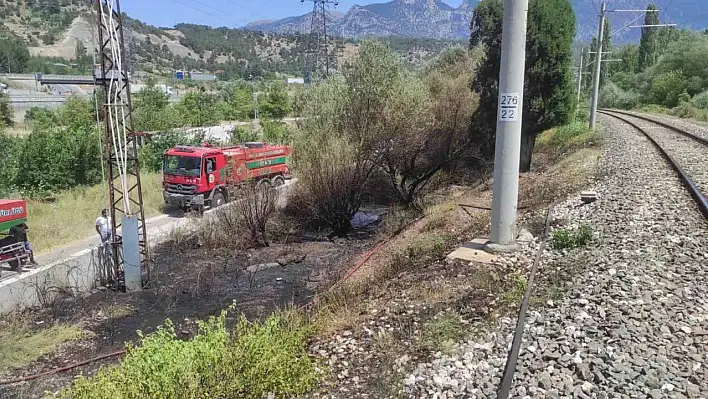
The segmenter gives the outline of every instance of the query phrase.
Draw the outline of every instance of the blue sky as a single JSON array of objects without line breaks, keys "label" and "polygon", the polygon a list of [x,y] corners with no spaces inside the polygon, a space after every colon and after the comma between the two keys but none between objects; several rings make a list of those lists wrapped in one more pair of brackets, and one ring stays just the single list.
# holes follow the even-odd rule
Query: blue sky
[{"label": "blue sky", "polygon": [[[170,27],[181,22],[219,26],[240,27],[254,20],[267,19],[275,19],[304,14],[311,11],[312,3],[307,1],[303,3],[299,0],[121,0],[121,9],[129,15],[152,25]],[[357,4],[361,5],[387,1],[351,0],[341,0],[335,10],[346,12],[352,5]],[[463,0],[443,0],[448,4],[457,7]]]}]

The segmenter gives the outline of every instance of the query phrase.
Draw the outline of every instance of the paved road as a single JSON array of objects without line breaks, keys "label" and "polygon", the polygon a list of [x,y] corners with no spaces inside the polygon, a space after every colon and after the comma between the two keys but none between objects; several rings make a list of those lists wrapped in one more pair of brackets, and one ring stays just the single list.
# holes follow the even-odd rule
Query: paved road
[{"label": "paved road", "polygon": [[[188,225],[194,219],[187,217],[180,211],[175,212],[154,217],[148,219],[146,223],[149,244],[153,245],[163,241],[166,235],[173,231],[175,228]],[[69,258],[78,253],[90,248],[98,246],[101,242],[97,234],[84,239],[50,251],[36,255],[35,259],[39,265],[47,265],[65,259]],[[8,278],[16,274],[3,270],[1,280]],[[298,180],[294,179],[287,182],[284,187],[290,186]],[[215,210],[212,209],[205,211],[205,215],[211,214]],[[118,234],[121,234],[119,229]]]}]

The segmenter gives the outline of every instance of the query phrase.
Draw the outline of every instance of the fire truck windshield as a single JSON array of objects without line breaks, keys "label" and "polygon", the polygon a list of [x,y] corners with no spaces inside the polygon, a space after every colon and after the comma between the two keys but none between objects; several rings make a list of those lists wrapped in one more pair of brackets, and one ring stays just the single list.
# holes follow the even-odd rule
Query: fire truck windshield
[{"label": "fire truck windshield", "polygon": [[199,157],[180,156],[172,155],[166,155],[164,159],[163,172],[166,174],[172,174],[199,177],[201,173],[201,158]]}]

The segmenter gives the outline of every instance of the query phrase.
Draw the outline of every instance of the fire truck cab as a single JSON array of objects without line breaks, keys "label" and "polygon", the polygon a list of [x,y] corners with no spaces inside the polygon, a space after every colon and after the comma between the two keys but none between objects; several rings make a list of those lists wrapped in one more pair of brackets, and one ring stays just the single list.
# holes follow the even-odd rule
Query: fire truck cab
[{"label": "fire truck cab", "polygon": [[8,231],[14,227],[27,222],[27,211],[26,202],[21,200],[0,200],[0,270],[8,268],[13,271],[19,271],[23,265],[29,261],[30,257],[30,253],[26,250],[24,242],[19,241],[16,237],[9,235]]},{"label": "fire truck cab", "polygon": [[227,147],[213,147],[206,142],[199,147],[189,146],[177,146],[166,151],[163,160],[163,195],[166,205],[176,206],[184,211],[191,210],[201,211],[206,207],[218,207],[234,199],[235,191],[240,185],[249,183],[258,185],[275,186],[283,185],[292,176],[286,161],[292,152],[291,147],[282,145],[271,145],[265,142],[249,142],[237,146]]}]

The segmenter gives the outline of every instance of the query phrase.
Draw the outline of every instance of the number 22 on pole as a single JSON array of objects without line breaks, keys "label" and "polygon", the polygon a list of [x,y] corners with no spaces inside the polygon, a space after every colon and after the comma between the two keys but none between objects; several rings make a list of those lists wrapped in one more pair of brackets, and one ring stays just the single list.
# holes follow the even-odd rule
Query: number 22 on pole
[{"label": "number 22 on pole", "polygon": [[515,122],[519,120],[519,93],[502,93],[499,98],[498,120],[501,122]]}]

